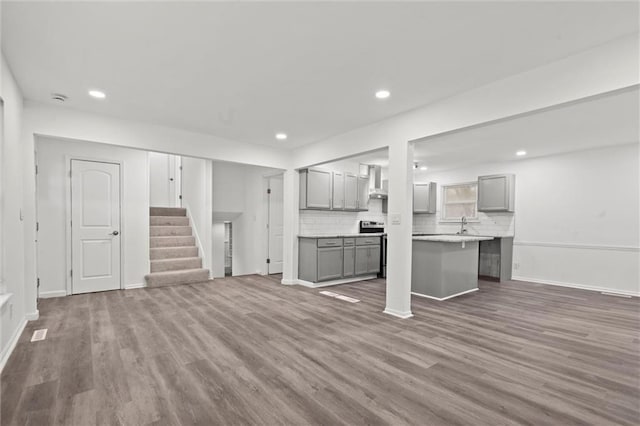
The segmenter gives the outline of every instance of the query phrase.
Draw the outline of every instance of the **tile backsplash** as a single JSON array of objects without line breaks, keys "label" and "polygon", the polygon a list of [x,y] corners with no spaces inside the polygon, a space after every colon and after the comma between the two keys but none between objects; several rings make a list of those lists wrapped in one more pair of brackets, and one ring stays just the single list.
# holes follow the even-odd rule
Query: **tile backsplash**
[{"label": "tile backsplash", "polygon": [[[370,210],[365,212],[326,211],[314,210],[300,210],[300,235],[328,235],[358,233],[359,220],[369,220],[387,223],[387,214],[382,212],[382,200],[372,199],[369,205]],[[488,213],[478,212],[478,221],[471,221],[467,224],[466,228],[470,234],[496,236],[513,236],[515,228],[515,215],[511,213]],[[413,233],[420,233],[451,234],[460,231],[460,223],[440,222],[440,211],[435,214],[419,214],[413,215]]]},{"label": "tile backsplash", "polygon": [[[483,235],[501,237],[514,236],[515,224],[515,217],[514,213],[488,213],[478,212],[478,219],[475,221],[469,221],[466,226],[469,234],[476,235]],[[413,216],[413,233],[420,233],[451,234],[458,232],[461,226],[459,222],[440,222],[440,210],[435,214],[419,214]]]},{"label": "tile backsplash", "polygon": [[369,211],[363,212],[333,211],[307,210],[300,210],[300,218],[299,235],[321,235],[344,234],[359,233],[359,221],[364,220],[383,222],[386,224],[386,214],[382,213],[382,200],[372,199],[369,203]]}]

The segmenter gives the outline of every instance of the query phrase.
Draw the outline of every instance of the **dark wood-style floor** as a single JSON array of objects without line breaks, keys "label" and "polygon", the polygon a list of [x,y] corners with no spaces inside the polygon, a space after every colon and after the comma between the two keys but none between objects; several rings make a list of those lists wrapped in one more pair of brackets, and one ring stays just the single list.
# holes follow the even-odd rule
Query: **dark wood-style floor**
[{"label": "dark wood-style floor", "polygon": [[[534,284],[481,282],[480,291],[445,302],[413,298],[414,319],[402,320],[383,314],[385,289],[382,279],[331,288],[335,291],[362,300],[354,304],[321,295],[318,289],[282,286],[273,278],[247,276],[194,285],[110,292],[43,300],[40,305],[41,320],[29,323],[2,375],[2,425],[95,424],[195,424],[208,425],[255,424],[332,425],[387,424],[394,425],[609,424],[637,425],[640,420],[639,301],[590,292]],[[46,341],[29,343],[32,332],[40,328],[50,329]]]}]

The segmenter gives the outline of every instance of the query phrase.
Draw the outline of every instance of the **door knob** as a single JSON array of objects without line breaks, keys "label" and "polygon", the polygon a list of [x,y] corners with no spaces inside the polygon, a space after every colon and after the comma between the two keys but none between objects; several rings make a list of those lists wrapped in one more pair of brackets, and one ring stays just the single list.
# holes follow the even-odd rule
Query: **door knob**
[{"label": "door knob", "polygon": [[118,231],[113,231],[110,235],[116,236],[120,234],[119,233]]}]

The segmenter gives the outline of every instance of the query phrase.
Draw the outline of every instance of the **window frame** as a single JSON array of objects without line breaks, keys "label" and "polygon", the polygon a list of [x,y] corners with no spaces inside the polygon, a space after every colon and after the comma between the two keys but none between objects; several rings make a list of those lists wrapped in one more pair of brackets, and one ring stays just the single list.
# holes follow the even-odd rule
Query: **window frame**
[{"label": "window frame", "polygon": [[447,203],[447,189],[453,187],[471,186],[475,186],[475,217],[466,217],[467,222],[479,222],[478,209],[478,181],[468,181],[470,182],[450,183],[452,184],[441,185],[442,196],[441,198],[440,215],[439,222],[452,223],[456,223],[460,222],[462,217],[448,218],[444,216],[446,212],[446,206],[456,204],[466,204],[471,203],[471,200],[465,201],[459,201],[455,202]]}]

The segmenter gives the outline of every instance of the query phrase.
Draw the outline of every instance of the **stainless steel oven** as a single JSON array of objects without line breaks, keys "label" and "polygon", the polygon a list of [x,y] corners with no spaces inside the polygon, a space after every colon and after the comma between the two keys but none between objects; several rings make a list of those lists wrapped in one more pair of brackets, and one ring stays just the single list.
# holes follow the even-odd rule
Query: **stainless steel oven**
[{"label": "stainless steel oven", "polygon": [[[359,226],[359,233],[380,233],[384,234],[384,222],[368,221],[360,221]],[[380,270],[379,277],[386,277],[386,265],[387,251],[386,253],[387,241],[386,234],[382,236],[381,247]]]}]

